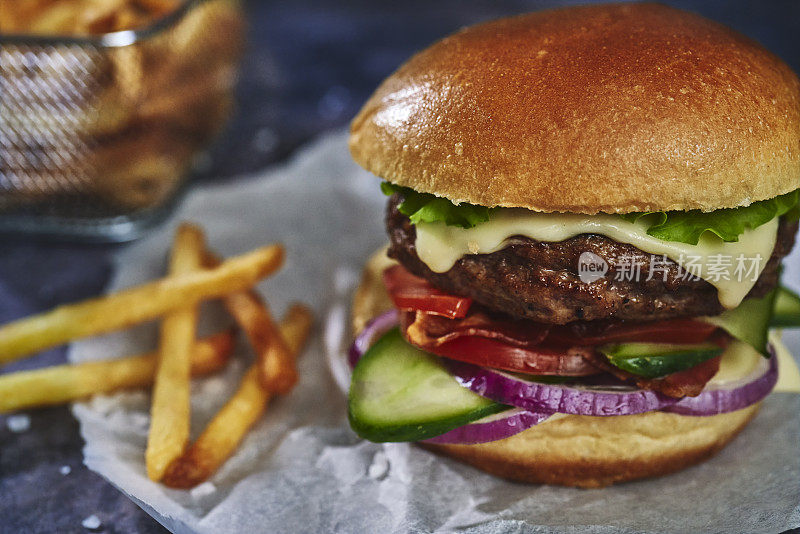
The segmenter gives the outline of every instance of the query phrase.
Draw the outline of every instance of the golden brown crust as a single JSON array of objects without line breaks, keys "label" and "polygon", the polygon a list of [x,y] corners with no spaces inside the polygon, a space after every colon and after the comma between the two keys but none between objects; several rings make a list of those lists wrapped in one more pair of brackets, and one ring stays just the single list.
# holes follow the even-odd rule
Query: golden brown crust
[{"label": "golden brown crust", "polygon": [[756,413],[758,404],[730,413],[708,417],[693,417],[657,412],[628,416],[606,417],[570,416],[537,426],[504,440],[475,445],[445,445],[423,444],[425,448],[454,458],[497,476],[517,481],[585,487],[603,487],[614,483],[671,473],[707,459],[720,450],[741,431]]},{"label": "golden brown crust", "polygon": [[800,172],[800,82],[788,66],[758,44],[725,27],[696,15],[657,4],[613,4],[537,12],[466,28],[414,56],[379,87],[351,124],[350,149],[355,160],[369,171],[392,182],[460,202],[581,213],[698,209],[707,210],[745,205],[796,189]]},{"label": "golden brown crust", "polygon": [[[618,482],[661,475],[679,470],[708,458],[721,449],[742,430],[757,411],[758,404],[739,411],[710,417],[693,417],[657,412],[628,416],[609,417],[565,416],[532,428],[505,440],[476,445],[445,445],[421,444],[426,448],[454,458],[497,476],[519,481],[585,487],[600,487]],[[354,332],[358,332],[369,319],[390,308],[391,303],[379,275],[391,262],[382,248],[367,262],[361,284],[354,295],[352,314]]]}]

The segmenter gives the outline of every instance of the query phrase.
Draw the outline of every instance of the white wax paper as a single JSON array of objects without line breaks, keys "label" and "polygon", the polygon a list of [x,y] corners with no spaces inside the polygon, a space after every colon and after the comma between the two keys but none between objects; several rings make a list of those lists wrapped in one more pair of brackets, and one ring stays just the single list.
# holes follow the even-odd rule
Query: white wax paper
[{"label": "white wax paper", "polygon": [[[314,307],[318,321],[313,340],[300,361],[301,382],[290,396],[273,401],[264,417],[231,460],[208,483],[195,492],[171,490],[147,480],[143,463],[149,407],[146,393],[124,393],[76,405],[74,411],[86,440],[85,463],[118,487],[173,532],[231,532],[358,533],[417,532],[776,532],[800,526],[800,395],[772,394],[755,420],[720,455],[700,465],[669,476],[594,490],[512,484],[407,444],[375,444],[359,440],[347,426],[344,396],[336,385],[326,360],[341,358],[346,339],[349,296],[366,258],[385,241],[383,218],[385,199],[378,190],[378,181],[350,161],[344,132],[323,139],[299,153],[290,164],[227,184],[195,188],[171,222],[147,238],[121,250],[116,260],[118,271],[110,289],[123,288],[161,275],[174,228],[179,220],[193,220],[206,227],[210,244],[222,254],[233,255],[275,240],[286,243],[289,258],[283,272],[259,286],[278,315],[290,301],[300,300]],[[236,387],[248,354],[243,345],[240,358],[222,375],[194,383],[192,424],[195,435]],[[154,348],[156,332],[151,324],[128,332],[74,344],[70,357],[76,361],[117,356]],[[796,287],[800,277],[800,254],[795,253],[784,276]],[[203,329],[219,329],[224,317],[211,307]],[[785,336],[794,354],[800,354],[800,336]]]}]

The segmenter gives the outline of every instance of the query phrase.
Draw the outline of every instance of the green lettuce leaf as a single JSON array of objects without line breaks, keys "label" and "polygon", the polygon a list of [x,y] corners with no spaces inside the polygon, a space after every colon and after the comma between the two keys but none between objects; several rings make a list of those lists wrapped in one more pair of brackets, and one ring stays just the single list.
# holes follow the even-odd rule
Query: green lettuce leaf
[{"label": "green lettuce leaf", "polygon": [[647,233],[652,236],[667,241],[675,241],[696,245],[703,233],[710,232],[727,242],[736,242],[741,234],[748,229],[753,229],[766,223],[774,218],[785,214],[792,219],[798,216],[798,201],[800,190],[795,191],[770,199],[753,203],[746,207],[716,210],[711,212],[703,212],[699,210],[659,212],[642,212],[619,215],[626,220],[634,223],[643,217],[651,218]]},{"label": "green lettuce leaf", "polygon": [[381,184],[381,191],[388,196],[398,193],[404,198],[397,208],[401,213],[409,217],[412,224],[417,224],[423,222],[443,222],[448,225],[466,228],[471,228],[481,223],[488,221],[494,208],[464,203],[456,205],[446,199],[425,193],[421,193],[409,188],[385,182]]}]

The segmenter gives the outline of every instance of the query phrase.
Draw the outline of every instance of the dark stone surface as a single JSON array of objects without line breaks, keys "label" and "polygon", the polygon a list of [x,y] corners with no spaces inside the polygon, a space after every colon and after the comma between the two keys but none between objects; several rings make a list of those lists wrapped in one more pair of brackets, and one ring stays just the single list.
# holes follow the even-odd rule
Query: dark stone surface
[{"label": "dark stone surface", "polygon": [[[523,12],[547,6],[586,3],[570,1],[423,1],[417,0],[394,3],[361,0],[346,2],[311,0],[272,2],[253,0],[247,4],[251,23],[251,43],[239,89],[240,109],[226,136],[217,144],[210,166],[197,180],[225,180],[242,173],[258,170],[289,155],[296,147],[322,131],[344,125],[378,83],[412,53],[461,26],[504,15]],[[102,522],[101,532],[164,532],[163,528],[104,480],[82,466],[82,444],[77,425],[66,407],[31,412],[31,427],[27,432],[13,433],[8,430],[5,417],[0,416],[0,534],[28,532],[86,532],[80,522],[94,513]],[[111,275],[110,256],[115,247],[80,247],[43,245],[34,243],[0,242],[0,322],[100,292]],[[800,2],[793,0],[772,1],[722,0],[678,0],[665,3],[695,10],[734,27],[755,38],[800,70],[800,45],[796,33]],[[56,349],[2,371],[63,362],[64,349]],[[63,476],[58,469],[68,465],[72,472]]]}]

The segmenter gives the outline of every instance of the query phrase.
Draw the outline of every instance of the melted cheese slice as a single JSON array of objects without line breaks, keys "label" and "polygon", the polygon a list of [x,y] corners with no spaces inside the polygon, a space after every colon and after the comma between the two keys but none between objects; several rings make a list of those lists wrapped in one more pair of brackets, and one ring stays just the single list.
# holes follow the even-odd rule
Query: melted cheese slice
[{"label": "melted cheese slice", "polygon": [[773,391],[777,392],[800,393],[800,369],[798,369],[797,361],[782,342],[780,330],[774,330],[770,332],[770,341],[774,347],[778,362],[778,380]]},{"label": "melted cheese slice", "polygon": [[[711,386],[719,386],[726,383],[739,381],[753,373],[761,365],[765,365],[766,361],[762,355],[748,344],[736,340],[731,342],[722,354],[719,370],[709,382]],[[778,368],[778,380],[773,390],[775,392],[800,393],[800,372],[795,359],[781,341],[779,331],[770,331],[770,342],[775,350]]]},{"label": "melted cheese slice", "polygon": [[[490,220],[470,229],[448,226],[442,222],[416,224],[416,248],[419,258],[435,272],[446,272],[465,254],[488,254],[505,248],[512,237],[523,236],[537,241],[558,242],[586,233],[604,235],[618,242],[630,244],[647,253],[669,258],[691,273],[707,281],[717,288],[719,301],[726,308],[735,308],[752,288],[771,255],[776,242],[778,223],[777,218],[754,229],[745,231],[736,242],[727,242],[708,232],[704,233],[697,245],[662,240],[646,234],[647,220],[640,220],[635,223],[629,222],[616,215],[604,214],[591,215],[554,213],[538,213],[523,209],[499,209]],[[649,274],[643,269],[641,275],[643,281]],[[654,272],[653,276],[660,277],[662,273]],[[736,271],[740,264],[744,270]],[[612,271],[607,276],[616,276]]]},{"label": "melted cheese slice", "polygon": [[[766,365],[764,357],[756,350],[752,346],[737,340],[733,340],[726,348],[721,357],[719,369],[716,374],[712,377],[708,384],[713,386],[717,386],[730,382],[737,382],[748,376],[755,371],[759,365]],[[780,371],[780,360],[779,363],[779,373]]]}]

